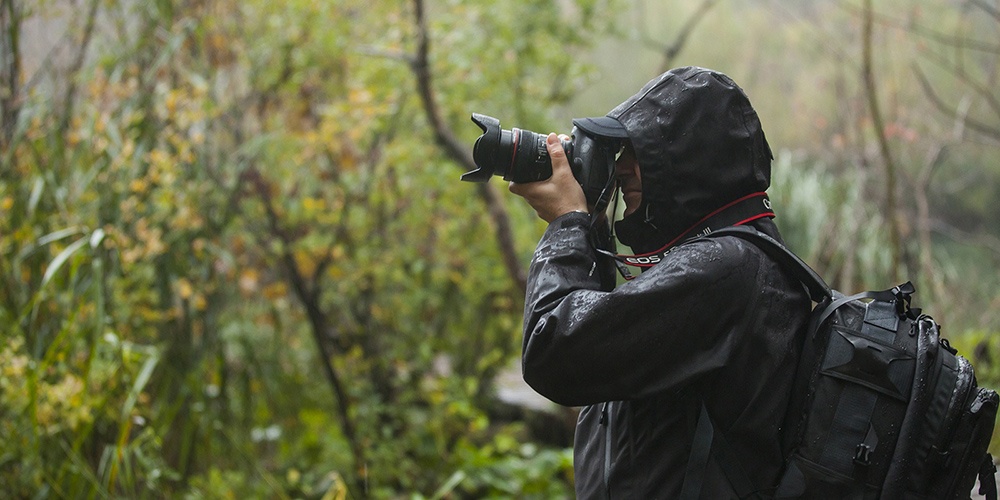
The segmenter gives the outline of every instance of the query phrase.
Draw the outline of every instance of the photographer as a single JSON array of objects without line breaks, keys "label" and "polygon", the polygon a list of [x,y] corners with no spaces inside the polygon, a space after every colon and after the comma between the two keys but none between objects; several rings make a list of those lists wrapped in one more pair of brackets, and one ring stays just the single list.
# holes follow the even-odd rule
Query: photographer
[{"label": "photographer", "polygon": [[[576,489],[579,498],[735,498],[774,491],[782,465],[783,452],[779,429],[783,426],[803,329],[811,304],[802,286],[754,245],[733,236],[697,239],[697,233],[727,225],[744,224],[780,240],[764,191],[769,187],[771,154],[758,118],[744,92],[727,76],[707,69],[690,67],[672,70],[656,78],[604,117],[580,120],[577,125],[587,133],[621,138],[627,143],[614,166],[626,206],[625,217],[613,226],[620,240],[653,264],[635,279],[615,288],[613,259],[593,248],[595,225],[585,197],[570,168],[559,137],[549,134],[546,144],[552,165],[552,177],[540,182],[511,183],[510,191],[525,198],[549,225],[534,254],[530,268],[525,311],[522,361],[524,378],[537,392],[562,405],[581,406],[574,445]],[[748,200],[766,207],[747,218],[732,213]]]}]

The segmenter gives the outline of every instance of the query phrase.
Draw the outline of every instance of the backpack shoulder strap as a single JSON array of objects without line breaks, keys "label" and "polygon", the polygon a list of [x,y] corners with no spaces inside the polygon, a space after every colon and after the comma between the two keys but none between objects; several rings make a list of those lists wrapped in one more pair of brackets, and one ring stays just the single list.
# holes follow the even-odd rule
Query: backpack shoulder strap
[{"label": "backpack shoulder strap", "polygon": [[[691,455],[685,477],[682,499],[697,498],[703,477],[709,449],[740,498],[761,498],[737,460],[729,444],[720,433],[713,433],[713,425],[703,403],[697,425]],[[777,240],[750,227],[744,226],[731,226],[711,232],[701,237],[733,236],[738,237],[758,247],[794,278],[804,285],[813,301],[820,304],[834,302],[834,293],[826,283],[814,270]]]},{"label": "backpack shoulder strap", "polygon": [[762,498],[754,484],[737,459],[734,451],[723,433],[716,430],[706,407],[703,401],[692,442],[692,447],[687,464],[682,489],[679,500],[696,500],[700,498],[706,472],[710,457],[714,459],[721,469],[734,491],[740,499],[753,499]]},{"label": "backpack shoulder strap", "polygon": [[707,408],[702,403],[693,438],[691,451],[686,466],[685,475],[679,500],[697,500],[700,496],[704,480],[705,473],[709,460],[711,447],[714,440],[714,427],[707,412]]},{"label": "backpack shoulder strap", "polygon": [[832,299],[833,292],[823,279],[807,264],[778,241],[773,238],[750,227],[744,226],[730,226],[712,232],[702,237],[736,236],[755,245],[790,273],[807,288],[811,299],[815,302],[819,303],[826,299]]}]

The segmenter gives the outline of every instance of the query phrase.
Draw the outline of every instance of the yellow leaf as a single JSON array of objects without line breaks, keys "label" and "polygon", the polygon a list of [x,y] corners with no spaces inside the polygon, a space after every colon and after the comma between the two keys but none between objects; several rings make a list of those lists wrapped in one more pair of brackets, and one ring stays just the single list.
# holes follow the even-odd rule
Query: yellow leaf
[{"label": "yellow leaf", "polygon": [[199,293],[194,296],[193,303],[194,308],[198,311],[203,311],[207,309],[207,301],[204,295]]},{"label": "yellow leaf", "polygon": [[144,179],[138,178],[132,180],[130,184],[130,189],[135,193],[142,193],[146,191],[148,187],[148,182]]},{"label": "yellow leaf", "polygon": [[186,300],[192,297],[190,296],[194,294],[194,287],[191,286],[191,282],[183,278],[177,279],[177,293],[182,299]]},{"label": "yellow leaf", "polygon": [[239,286],[241,291],[247,294],[252,294],[258,290],[259,278],[257,271],[254,269],[245,269],[241,274],[239,280]]},{"label": "yellow leaf", "polygon": [[286,296],[288,292],[287,286],[282,282],[276,282],[265,287],[262,291],[263,295],[268,299],[273,300],[281,298]]}]

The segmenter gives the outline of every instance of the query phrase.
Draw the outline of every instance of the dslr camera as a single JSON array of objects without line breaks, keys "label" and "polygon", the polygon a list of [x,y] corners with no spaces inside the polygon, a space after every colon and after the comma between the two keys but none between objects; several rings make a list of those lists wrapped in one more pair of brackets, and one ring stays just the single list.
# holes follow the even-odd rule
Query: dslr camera
[{"label": "dslr camera", "polygon": [[[470,118],[484,131],[474,144],[473,158],[477,168],[462,175],[460,180],[472,182],[486,182],[494,175],[501,176],[504,180],[523,183],[545,180],[552,176],[552,165],[546,146],[546,135],[516,128],[505,130],[501,128],[499,119],[474,112]],[[570,140],[562,142],[574,176],[583,189],[588,203],[597,211],[601,211],[606,207],[614,182],[615,160],[623,145],[624,133],[617,137],[603,136],[585,130],[586,125],[583,120],[574,120]]]}]

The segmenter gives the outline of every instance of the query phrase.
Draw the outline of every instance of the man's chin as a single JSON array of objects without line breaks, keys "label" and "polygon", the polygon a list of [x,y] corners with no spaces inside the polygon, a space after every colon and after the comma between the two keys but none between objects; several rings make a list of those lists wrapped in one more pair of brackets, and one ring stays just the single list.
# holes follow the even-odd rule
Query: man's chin
[{"label": "man's chin", "polygon": [[615,223],[615,232],[620,242],[625,245],[631,248],[633,252],[638,254],[651,252],[659,249],[665,243],[662,234],[651,225],[645,222],[640,215],[627,214],[623,219]]}]

